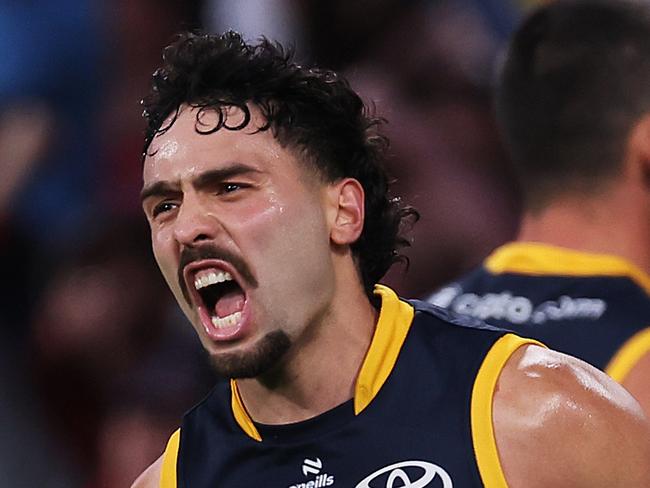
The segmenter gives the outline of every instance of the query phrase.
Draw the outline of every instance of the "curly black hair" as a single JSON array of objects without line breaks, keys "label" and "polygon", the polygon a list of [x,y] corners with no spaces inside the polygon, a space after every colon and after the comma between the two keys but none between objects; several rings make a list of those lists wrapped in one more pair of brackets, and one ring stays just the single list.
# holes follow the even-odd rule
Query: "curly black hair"
[{"label": "curly black hair", "polygon": [[[389,179],[383,163],[388,140],[376,130],[384,119],[373,116],[346,80],[331,71],[301,66],[292,61],[293,52],[263,38],[256,44],[247,44],[238,33],[230,31],[220,36],[184,32],[163,51],[163,65],[153,73],[151,90],[142,102],[147,123],[143,159],[146,155],[153,138],[173,125],[183,103],[198,109],[196,131],[206,135],[219,130],[239,130],[247,126],[251,119],[249,103],[259,108],[266,122],[259,130],[271,130],[280,144],[297,149],[303,161],[312,166],[324,181],[334,182],[346,177],[357,179],[364,188],[366,214],[362,235],[351,245],[367,295],[372,296],[373,285],[381,279],[394,262],[409,260],[398,252],[399,248],[411,245],[402,233],[420,217],[414,208],[402,205],[399,198],[389,198]],[[237,107],[245,113],[244,121],[234,126],[227,123],[226,112],[227,107]],[[214,126],[207,127],[200,120],[203,110],[216,110],[220,118]]]}]

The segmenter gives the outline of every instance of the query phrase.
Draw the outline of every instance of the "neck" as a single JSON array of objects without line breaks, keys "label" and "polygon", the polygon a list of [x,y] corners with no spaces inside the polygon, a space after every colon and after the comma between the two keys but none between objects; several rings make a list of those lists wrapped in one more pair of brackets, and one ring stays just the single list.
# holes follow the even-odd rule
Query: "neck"
[{"label": "neck", "polygon": [[616,187],[605,194],[592,197],[567,197],[557,200],[538,212],[525,214],[516,241],[525,241],[540,242],[586,252],[615,255],[623,258],[650,274],[650,216],[647,205],[638,203],[644,197]]},{"label": "neck", "polygon": [[262,377],[236,380],[239,391],[250,417],[258,422],[271,425],[299,422],[318,415],[352,398],[357,377],[372,338],[378,315],[355,274],[337,279],[337,291],[327,313],[311,328],[308,335],[295,341],[289,354],[278,367]]}]

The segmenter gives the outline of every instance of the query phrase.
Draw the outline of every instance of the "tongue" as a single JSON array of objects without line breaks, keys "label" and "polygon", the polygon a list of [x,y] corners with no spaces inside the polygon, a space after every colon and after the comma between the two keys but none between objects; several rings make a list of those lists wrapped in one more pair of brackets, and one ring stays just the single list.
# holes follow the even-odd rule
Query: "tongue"
[{"label": "tongue", "polygon": [[244,306],[245,296],[241,289],[237,288],[236,290],[230,291],[223,295],[216,303],[214,309],[217,317],[222,318],[242,310]]}]

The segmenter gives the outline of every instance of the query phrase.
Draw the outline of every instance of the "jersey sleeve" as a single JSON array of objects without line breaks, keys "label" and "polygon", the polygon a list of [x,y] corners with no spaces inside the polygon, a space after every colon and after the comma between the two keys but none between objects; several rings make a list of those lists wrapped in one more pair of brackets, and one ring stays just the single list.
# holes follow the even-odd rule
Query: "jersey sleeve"
[{"label": "jersey sleeve", "polygon": [[621,384],[633,368],[646,354],[650,353],[650,326],[638,332],[628,339],[612,358],[606,367],[605,372],[615,380]]},{"label": "jersey sleeve", "polygon": [[540,342],[530,339],[525,339],[513,334],[506,334],[497,340],[486,355],[476,377],[472,392],[471,405],[471,419],[472,439],[477,463],[482,480],[486,488],[508,488],[506,480],[499,459],[493,425],[493,399],[496,386],[501,371],[514,352],[519,348],[526,345],[538,345],[544,347]]}]

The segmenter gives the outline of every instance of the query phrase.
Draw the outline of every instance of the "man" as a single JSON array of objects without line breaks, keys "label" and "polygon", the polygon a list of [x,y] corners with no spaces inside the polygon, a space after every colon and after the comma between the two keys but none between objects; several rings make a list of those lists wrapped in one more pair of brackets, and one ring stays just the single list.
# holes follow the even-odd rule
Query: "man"
[{"label": "man", "polygon": [[521,180],[525,201],[525,212],[516,241],[497,249],[479,269],[430,297],[432,303],[509,327],[524,336],[535,337],[551,347],[583,359],[609,373],[635,395],[646,411],[650,412],[650,228],[650,10],[646,4],[587,0],[548,3],[529,17],[514,35],[500,75],[496,97],[497,115]]},{"label": "man", "polygon": [[148,126],[144,160],[142,205],[150,223],[154,253],[165,278],[219,372],[225,378],[206,399],[186,415],[180,429],[172,435],[164,454],[135,482],[135,487],[229,487],[262,486],[322,488],[328,486],[367,488],[379,486],[462,487],[522,487],[563,486],[611,486],[644,487],[650,485],[650,430],[637,404],[619,385],[584,363],[480,323],[459,320],[423,303],[400,300],[389,288],[374,285],[398,257],[398,249],[404,241],[399,228],[413,212],[387,196],[388,179],[382,167],[383,138],[375,132],[379,120],[368,115],[359,97],[335,73],[296,66],[280,47],[265,41],[251,47],[232,32],[221,37],[185,35],[165,50],[163,67],[155,73],[153,90],[144,102]]}]

